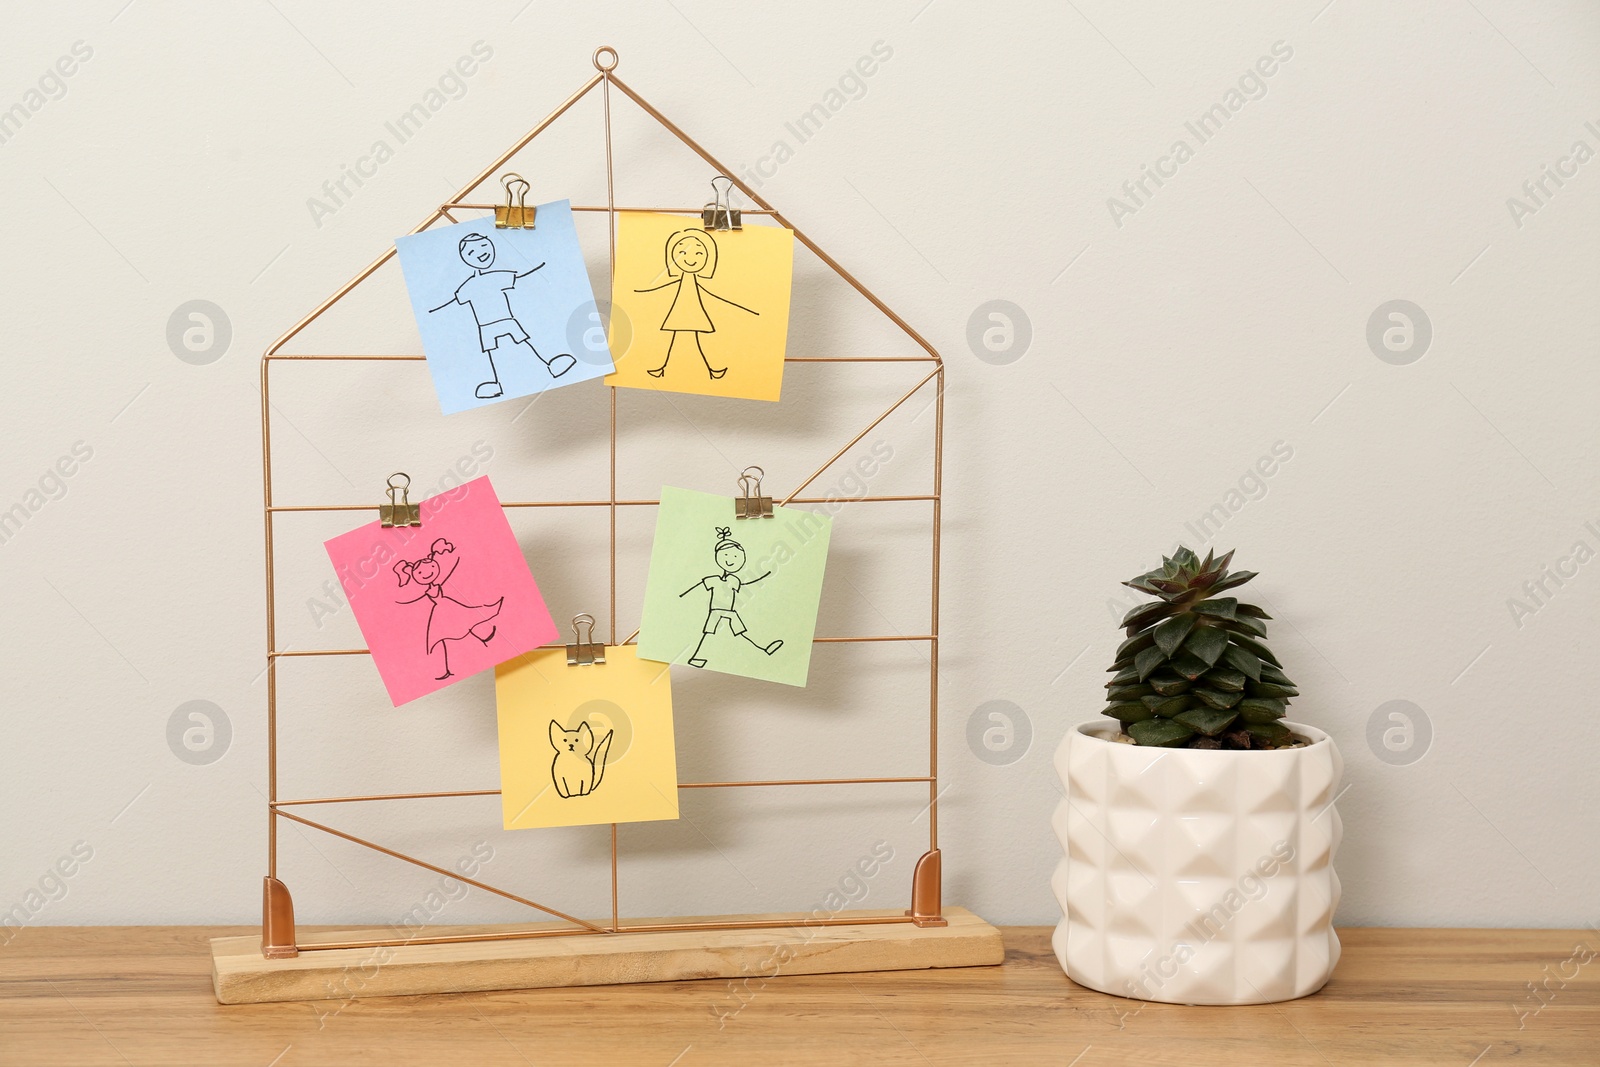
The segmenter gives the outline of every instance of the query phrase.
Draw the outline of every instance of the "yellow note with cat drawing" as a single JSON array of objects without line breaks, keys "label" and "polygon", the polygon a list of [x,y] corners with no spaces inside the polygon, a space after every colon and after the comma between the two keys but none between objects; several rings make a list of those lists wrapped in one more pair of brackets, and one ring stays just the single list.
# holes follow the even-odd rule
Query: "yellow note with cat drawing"
[{"label": "yellow note with cat drawing", "polygon": [[678,819],[678,796],[670,680],[667,664],[637,660],[633,646],[607,647],[603,664],[569,666],[563,649],[537,650],[496,667],[496,689],[504,828],[513,829]]}]

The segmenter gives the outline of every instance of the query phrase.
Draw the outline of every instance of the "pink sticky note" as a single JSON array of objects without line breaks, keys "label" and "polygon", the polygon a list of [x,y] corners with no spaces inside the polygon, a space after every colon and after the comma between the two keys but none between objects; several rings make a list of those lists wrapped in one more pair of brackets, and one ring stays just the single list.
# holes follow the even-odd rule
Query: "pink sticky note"
[{"label": "pink sticky note", "polygon": [[551,642],[558,632],[486,475],[420,503],[421,526],[384,529],[377,520],[324,543],[393,705],[398,706]]}]

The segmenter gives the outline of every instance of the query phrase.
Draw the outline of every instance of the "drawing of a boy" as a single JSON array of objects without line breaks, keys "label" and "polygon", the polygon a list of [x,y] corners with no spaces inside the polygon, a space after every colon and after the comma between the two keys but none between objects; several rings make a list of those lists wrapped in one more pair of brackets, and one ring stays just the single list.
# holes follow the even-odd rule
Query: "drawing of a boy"
[{"label": "drawing of a boy", "polygon": [[434,313],[455,303],[470,307],[478,329],[480,347],[489,363],[491,378],[477,386],[475,396],[482,400],[502,396],[503,390],[493,356],[503,338],[509,338],[512,345],[524,344],[554,377],[560,377],[576,366],[576,359],[565,352],[547,360],[531,344],[528,333],[517,320],[509,302],[508,292],[514,289],[518,280],[546,266],[542,262],[526,271],[492,270],[497,255],[493,242],[483,235],[475,232],[468,234],[459,241],[458,250],[461,260],[475,272],[456,289],[452,298],[429,312]]}]

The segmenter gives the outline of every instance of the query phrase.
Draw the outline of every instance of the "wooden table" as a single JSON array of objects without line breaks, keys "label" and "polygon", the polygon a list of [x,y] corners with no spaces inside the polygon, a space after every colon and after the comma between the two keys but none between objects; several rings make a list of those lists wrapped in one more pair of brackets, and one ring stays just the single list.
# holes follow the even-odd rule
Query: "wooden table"
[{"label": "wooden table", "polygon": [[[622,1065],[783,1064],[965,1065],[1048,1064],[1093,1067],[1114,1064],[1251,1067],[1416,1064],[1489,1067],[1506,1062],[1572,1067],[1600,1063],[1600,957],[1600,935],[1593,931],[1344,929],[1344,958],[1327,989],[1301,1001],[1261,1007],[1211,1008],[1142,1004],[1090,992],[1067,981],[1050,951],[1047,927],[1007,928],[1007,963],[999,967],[749,980],[748,988],[717,981],[222,1007],[212,998],[208,937],[248,931],[247,927],[44,928],[26,928],[0,950],[0,1064],[296,1067],[303,1065]],[[1527,983],[1547,988],[1535,1001]]]}]

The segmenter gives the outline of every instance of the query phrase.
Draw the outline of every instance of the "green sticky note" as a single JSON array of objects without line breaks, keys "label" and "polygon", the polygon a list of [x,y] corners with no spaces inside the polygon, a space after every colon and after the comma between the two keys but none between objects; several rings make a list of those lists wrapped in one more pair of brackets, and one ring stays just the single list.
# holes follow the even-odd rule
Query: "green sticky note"
[{"label": "green sticky note", "polygon": [[831,528],[830,517],[791,507],[774,506],[772,518],[734,519],[734,498],[665,486],[662,491],[638,644],[638,657],[799,686],[806,684]]}]

